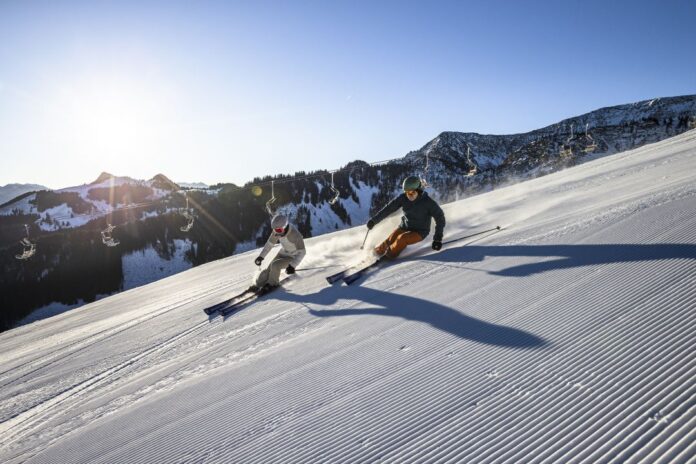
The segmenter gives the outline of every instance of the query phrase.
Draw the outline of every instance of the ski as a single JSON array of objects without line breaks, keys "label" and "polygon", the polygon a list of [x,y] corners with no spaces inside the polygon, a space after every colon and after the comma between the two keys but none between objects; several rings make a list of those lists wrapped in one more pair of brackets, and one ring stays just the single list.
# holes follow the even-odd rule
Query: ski
[{"label": "ski", "polygon": [[254,292],[247,297],[233,303],[225,307],[220,310],[220,315],[224,318],[237,310],[242,306],[252,302],[259,298],[268,294],[276,290],[282,286],[283,282],[284,282],[290,277],[286,277],[280,281],[280,285],[273,287],[264,287]]},{"label": "ski", "polygon": [[327,276],[326,279],[329,284],[332,284],[341,280],[346,276],[349,275],[350,271],[354,269],[361,269],[361,265],[363,265],[368,260],[364,259],[357,263],[347,267],[344,269],[334,274]]},{"label": "ski", "polygon": [[242,306],[256,300],[258,297],[262,296],[258,291],[252,293],[248,296],[232,303],[219,310],[219,314],[224,318],[237,310]]},{"label": "ski", "polygon": [[[369,264],[356,270],[349,274],[347,274],[348,270],[345,270],[332,276],[327,277],[327,281],[331,283],[342,279],[346,285],[350,285],[362,277],[365,272],[383,263],[388,258],[381,257]],[[453,239],[443,242],[443,246],[458,241],[491,232],[497,232],[502,230],[501,226],[496,226],[496,227],[488,229],[464,236]]]},{"label": "ski", "polygon": [[204,312],[208,315],[212,315],[218,311],[227,307],[232,304],[235,304],[237,300],[249,294],[254,293],[251,289],[247,289],[242,292],[222,302],[206,308],[205,307]]},{"label": "ski", "polygon": [[263,287],[255,291],[248,290],[234,298],[220,304],[216,308],[214,312],[217,312],[224,318],[237,310],[242,306],[250,303],[256,300],[256,299],[274,291],[282,286],[285,282],[291,278],[291,276],[287,276],[280,280],[279,286],[273,287]]},{"label": "ski", "polygon": [[343,269],[345,270],[339,271],[339,272],[326,277],[327,283],[332,284],[340,280],[345,276],[348,271],[348,269]]},{"label": "ski", "polygon": [[377,266],[388,259],[384,257],[380,257],[371,263],[363,267],[358,269],[354,272],[350,274],[346,275],[342,278],[343,282],[347,285],[350,285],[363,276],[365,272]]}]

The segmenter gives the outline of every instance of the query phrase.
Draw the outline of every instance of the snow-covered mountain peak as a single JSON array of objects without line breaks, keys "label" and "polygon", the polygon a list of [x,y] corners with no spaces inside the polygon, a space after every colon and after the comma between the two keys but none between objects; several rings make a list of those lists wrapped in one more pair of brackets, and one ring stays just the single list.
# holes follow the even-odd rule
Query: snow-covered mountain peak
[{"label": "snow-covered mountain peak", "polygon": [[157,174],[151,179],[147,182],[152,186],[164,190],[177,191],[182,188],[163,174]]},{"label": "snow-covered mountain peak", "polygon": [[131,183],[134,184],[140,182],[135,179],[127,176],[116,176],[106,172],[102,172],[95,181],[91,182],[89,185],[95,186],[98,185],[119,185]]}]

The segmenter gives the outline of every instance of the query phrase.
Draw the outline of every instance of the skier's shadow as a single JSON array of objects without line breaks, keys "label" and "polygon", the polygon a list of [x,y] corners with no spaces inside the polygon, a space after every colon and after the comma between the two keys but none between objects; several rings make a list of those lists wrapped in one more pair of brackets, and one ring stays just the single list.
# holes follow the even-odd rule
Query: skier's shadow
[{"label": "skier's shadow", "polygon": [[554,270],[585,266],[592,266],[610,263],[622,263],[674,259],[696,259],[696,245],[691,244],[675,243],[677,244],[608,244],[578,245],[523,245],[501,246],[484,246],[468,245],[445,250],[422,257],[411,259],[426,259],[430,261],[458,263],[483,261],[488,257],[518,257],[545,258],[541,261],[517,265],[496,271],[486,271],[490,274],[509,277],[522,277]]},{"label": "skier's shadow", "polygon": [[327,306],[332,305],[343,299],[360,300],[370,307],[329,310],[309,309],[310,314],[319,317],[339,317],[361,315],[369,315],[386,316],[422,322],[442,331],[450,333],[461,338],[491,345],[519,348],[540,348],[548,344],[544,339],[521,330],[487,322],[468,316],[452,308],[424,299],[358,286],[349,289],[338,287],[327,287],[316,293],[303,295],[290,293],[283,291],[272,294],[275,299],[305,304]]}]

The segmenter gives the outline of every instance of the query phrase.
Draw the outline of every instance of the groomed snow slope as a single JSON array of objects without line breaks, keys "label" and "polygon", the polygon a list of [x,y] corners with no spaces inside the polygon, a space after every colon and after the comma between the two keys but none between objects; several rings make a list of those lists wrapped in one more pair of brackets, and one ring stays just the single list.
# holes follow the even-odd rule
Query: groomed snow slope
[{"label": "groomed snow slope", "polygon": [[[456,243],[436,254],[429,249],[430,238],[397,262],[380,269],[354,286],[328,286],[323,278],[338,267],[301,271],[287,286],[224,320],[207,318],[202,310],[247,286],[254,269],[252,252],[214,262],[51,318],[0,334],[0,462],[190,463],[465,462],[485,463],[634,462],[693,462],[696,449],[694,332],[696,303],[696,130],[677,137],[446,206],[446,239],[499,224],[505,231]],[[360,227],[309,240],[304,268],[330,267],[353,258],[366,230]],[[372,243],[386,234],[399,218],[392,217],[369,234]]]}]

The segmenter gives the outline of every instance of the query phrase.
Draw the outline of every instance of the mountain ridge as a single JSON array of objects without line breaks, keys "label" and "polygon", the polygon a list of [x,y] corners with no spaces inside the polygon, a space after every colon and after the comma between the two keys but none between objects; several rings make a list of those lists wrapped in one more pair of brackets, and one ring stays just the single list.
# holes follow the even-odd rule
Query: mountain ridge
[{"label": "mountain ridge", "polygon": [[[335,203],[329,171],[301,172],[291,175],[258,177],[242,186],[222,184],[206,189],[182,189],[161,173],[147,181],[101,173],[100,183],[30,194],[14,204],[0,208],[0,262],[7,270],[0,284],[4,307],[13,308],[3,323],[6,327],[32,310],[55,302],[72,305],[126,289],[123,282],[136,286],[167,275],[159,272],[134,278],[125,274],[137,269],[137,256],[155,256],[162,261],[148,263],[150,269],[183,269],[185,265],[170,266],[166,263],[175,257],[195,266],[260,246],[270,231],[267,209],[288,213],[306,238],[362,224],[398,192],[404,176],[418,174],[428,183],[430,194],[443,204],[561,170],[590,160],[676,136],[696,125],[696,95],[648,100],[631,104],[607,107],[524,134],[489,136],[473,133],[445,131],[405,157],[377,165],[355,160],[333,174],[334,186],[339,194]],[[20,262],[14,256],[21,252],[19,241],[27,235],[25,224],[29,224],[29,238],[37,242],[37,259]],[[107,273],[96,286],[82,281],[86,266]],[[107,249],[102,232],[109,229],[117,244]],[[590,124],[580,129],[570,125]]]}]

